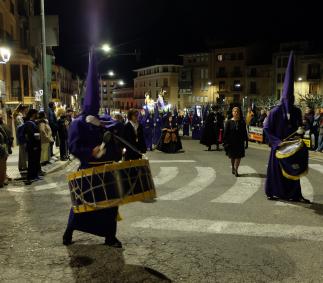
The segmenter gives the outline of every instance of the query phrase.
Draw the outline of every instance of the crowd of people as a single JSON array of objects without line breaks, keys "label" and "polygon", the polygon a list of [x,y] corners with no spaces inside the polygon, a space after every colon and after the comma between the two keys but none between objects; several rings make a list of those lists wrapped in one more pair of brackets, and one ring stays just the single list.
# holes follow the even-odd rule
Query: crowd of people
[{"label": "crowd of people", "polygon": [[[41,167],[56,161],[58,160],[54,155],[53,149],[54,145],[60,148],[60,159],[64,161],[69,158],[69,154],[67,142],[68,136],[68,129],[74,114],[72,110],[61,108],[56,109],[55,105],[52,101],[49,105],[48,115],[43,111],[39,111],[21,103],[15,110],[13,114],[14,124],[16,135],[16,141],[19,151],[18,164],[18,168],[21,175],[21,179],[28,185],[42,178],[45,174]],[[12,152],[14,140],[12,131],[9,126],[4,124],[2,117],[0,117],[0,164],[1,170],[0,183],[0,187],[7,185],[10,180],[6,172],[6,162],[8,157]]]}]

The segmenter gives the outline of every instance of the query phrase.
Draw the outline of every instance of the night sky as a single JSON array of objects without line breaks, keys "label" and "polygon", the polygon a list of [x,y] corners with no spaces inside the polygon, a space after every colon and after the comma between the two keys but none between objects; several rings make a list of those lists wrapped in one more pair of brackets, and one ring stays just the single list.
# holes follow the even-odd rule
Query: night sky
[{"label": "night sky", "polygon": [[[58,14],[60,21],[60,47],[54,49],[56,62],[81,75],[86,72],[87,64],[87,58],[86,53],[94,35],[93,28],[98,32],[96,42],[108,41],[118,53],[132,52],[136,49],[141,51],[142,56],[139,63],[134,57],[117,57],[109,59],[106,63],[101,65],[100,71],[103,72],[112,69],[131,83],[132,69],[158,63],[181,63],[178,54],[199,51],[208,51],[213,43],[240,44],[258,41],[274,46],[280,41],[297,40],[322,40],[322,27],[320,9],[315,2],[305,1],[299,4],[295,1],[257,1],[257,4],[245,1],[185,0],[58,0],[53,1],[45,0],[46,14]],[[90,19],[92,10],[97,10],[94,18]]]}]

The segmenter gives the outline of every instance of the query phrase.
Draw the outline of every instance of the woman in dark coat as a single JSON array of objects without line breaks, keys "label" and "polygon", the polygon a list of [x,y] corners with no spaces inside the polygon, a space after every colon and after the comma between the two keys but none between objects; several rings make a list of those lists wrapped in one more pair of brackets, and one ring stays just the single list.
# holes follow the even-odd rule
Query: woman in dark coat
[{"label": "woman in dark coat", "polygon": [[240,108],[234,107],[232,110],[232,115],[233,115],[232,119],[228,120],[225,125],[223,141],[224,146],[226,153],[231,160],[232,169],[232,173],[237,177],[239,176],[238,172],[238,168],[240,164],[241,158],[245,157],[245,151],[248,147],[248,136],[245,122],[242,118]]},{"label": "woman in dark coat", "polygon": [[159,144],[158,149],[159,150],[166,153],[175,153],[181,149],[182,149],[182,146],[180,138],[178,133],[178,129],[171,115],[171,113],[168,113],[167,116],[164,126],[162,130],[162,135],[161,140]]}]

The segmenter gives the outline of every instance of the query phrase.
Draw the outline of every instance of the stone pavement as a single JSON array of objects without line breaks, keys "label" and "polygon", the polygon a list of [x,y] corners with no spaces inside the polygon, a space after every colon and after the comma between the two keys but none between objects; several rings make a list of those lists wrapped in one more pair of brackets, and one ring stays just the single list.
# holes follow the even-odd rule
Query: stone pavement
[{"label": "stone pavement", "polygon": [[[7,164],[7,173],[9,177],[13,179],[17,179],[21,177],[20,173],[18,169],[19,149],[18,145],[12,149],[13,153],[8,157]],[[55,147],[54,148],[54,154],[55,158],[51,160],[52,163],[42,167],[42,170],[47,174],[55,172],[58,170],[62,169],[71,161],[61,161],[59,158],[59,149]]]}]

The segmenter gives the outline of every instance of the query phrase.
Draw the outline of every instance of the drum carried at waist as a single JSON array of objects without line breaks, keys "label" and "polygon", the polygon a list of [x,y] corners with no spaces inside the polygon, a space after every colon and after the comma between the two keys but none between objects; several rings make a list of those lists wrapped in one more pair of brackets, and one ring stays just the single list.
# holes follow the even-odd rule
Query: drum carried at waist
[{"label": "drum carried at waist", "polygon": [[81,170],[73,173],[68,176],[71,199],[74,212],[77,213],[87,212],[121,205],[132,202],[150,200],[156,198],[156,192],[149,165],[149,161],[145,159],[130,161],[124,161],[117,163],[112,163]]},{"label": "drum carried at waist", "polygon": [[307,174],[308,170],[308,156],[309,158],[308,149],[301,138],[293,140],[287,141],[282,142],[279,146],[275,153],[276,157],[279,161],[283,176],[288,179],[293,180],[299,180],[303,176]]}]

